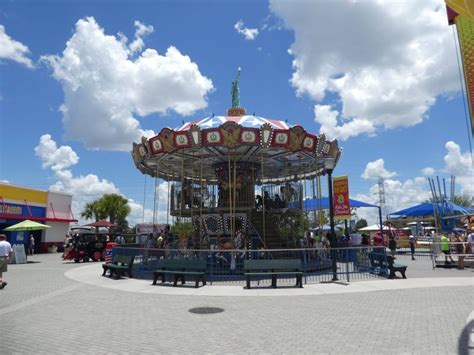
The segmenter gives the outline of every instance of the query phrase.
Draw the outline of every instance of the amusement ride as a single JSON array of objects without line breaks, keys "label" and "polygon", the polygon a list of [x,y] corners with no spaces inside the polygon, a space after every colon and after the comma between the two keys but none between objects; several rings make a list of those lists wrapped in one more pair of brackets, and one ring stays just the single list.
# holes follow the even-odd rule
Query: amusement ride
[{"label": "amusement ride", "polygon": [[321,190],[319,177],[326,174],[330,176],[342,155],[337,140],[327,140],[324,134],[312,134],[299,125],[290,125],[284,121],[245,114],[246,110],[240,106],[240,93],[239,89],[240,69],[232,85],[232,107],[228,109],[226,116],[212,116],[187,122],[175,129],[164,128],[154,137],[142,137],[141,142],[133,143],[132,156],[136,167],[141,173],[168,181],[168,201],[169,215],[175,217],[178,225],[182,225],[185,221],[192,222],[192,236],[184,236],[184,228],[179,229],[180,242],[192,238],[194,248],[207,248],[212,242],[225,240],[229,248],[240,248],[244,244],[253,248],[275,248],[288,247],[304,215],[303,204],[306,186],[317,183],[319,194]]}]

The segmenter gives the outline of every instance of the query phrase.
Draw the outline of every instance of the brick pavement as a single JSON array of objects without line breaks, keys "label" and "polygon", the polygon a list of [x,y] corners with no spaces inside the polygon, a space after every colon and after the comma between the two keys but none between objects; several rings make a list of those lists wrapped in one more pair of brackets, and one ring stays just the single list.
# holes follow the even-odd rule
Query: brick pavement
[{"label": "brick pavement", "polygon": [[[64,277],[63,272],[78,265],[61,263],[58,255],[39,255],[34,257],[42,263],[23,265],[13,265],[7,275],[10,285],[0,292],[1,346],[0,353],[220,353],[318,353],[349,354],[412,353],[429,354],[468,353],[471,349],[457,347],[469,314],[474,308],[472,287],[441,287],[312,296],[270,297],[242,297],[182,296],[125,292],[79,283]],[[222,307],[226,312],[210,315],[189,314],[190,308],[203,306]]]}]

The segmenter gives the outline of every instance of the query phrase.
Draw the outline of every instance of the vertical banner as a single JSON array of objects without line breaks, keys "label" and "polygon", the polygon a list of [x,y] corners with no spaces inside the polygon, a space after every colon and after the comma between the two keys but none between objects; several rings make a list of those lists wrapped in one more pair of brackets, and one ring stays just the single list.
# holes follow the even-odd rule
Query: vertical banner
[{"label": "vertical banner", "polygon": [[474,134],[474,1],[470,0],[446,0],[447,8],[448,21],[450,25],[456,24],[464,74],[464,79],[471,121],[471,134]]},{"label": "vertical banner", "polygon": [[334,207],[334,218],[338,220],[351,219],[351,214],[349,198],[349,193],[348,176],[341,176],[339,177],[333,177],[333,189],[334,197],[333,195]]}]

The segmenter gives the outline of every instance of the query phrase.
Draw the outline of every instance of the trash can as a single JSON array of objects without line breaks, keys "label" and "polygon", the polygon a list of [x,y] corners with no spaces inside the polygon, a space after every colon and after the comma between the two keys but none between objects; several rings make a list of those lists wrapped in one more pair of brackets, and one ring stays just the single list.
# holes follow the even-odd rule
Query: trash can
[{"label": "trash can", "polygon": [[105,263],[108,264],[112,263],[112,251],[116,244],[115,242],[108,242],[106,243],[105,254]]}]

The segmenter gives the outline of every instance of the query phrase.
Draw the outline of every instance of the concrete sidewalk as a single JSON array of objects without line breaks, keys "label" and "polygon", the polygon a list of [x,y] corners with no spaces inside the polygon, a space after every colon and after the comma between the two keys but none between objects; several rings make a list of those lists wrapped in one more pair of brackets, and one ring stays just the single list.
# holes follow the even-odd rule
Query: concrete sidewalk
[{"label": "concrete sidewalk", "polygon": [[66,272],[65,276],[73,280],[90,285],[123,291],[166,295],[221,296],[226,296],[230,297],[239,296],[312,296],[345,293],[370,292],[419,288],[465,286],[474,286],[474,279],[469,272],[463,272],[464,277],[440,277],[397,279],[380,279],[367,281],[347,282],[342,281],[327,283],[306,283],[303,289],[284,285],[275,289],[268,287],[268,283],[262,284],[266,286],[254,286],[256,282],[252,283],[252,289],[246,289],[241,285],[234,285],[230,286],[219,284],[209,285],[204,287],[194,288],[194,282],[189,282],[183,286],[173,287],[168,283],[152,286],[150,280],[146,280],[122,278],[117,280],[102,276],[102,267],[98,262],[72,269]]},{"label": "concrete sidewalk", "polygon": [[[151,281],[130,279],[112,280],[101,276],[101,263],[81,264],[63,262],[58,254],[42,254],[30,258],[37,262],[21,265],[11,265],[5,275],[9,282],[8,287],[0,291],[0,317],[2,321],[0,354],[68,354],[72,353],[93,354],[177,353],[181,354],[224,353],[397,354],[471,354],[474,346],[469,337],[474,330],[472,270],[426,270],[427,278],[418,277],[405,280],[381,280],[326,284],[307,284],[304,289],[289,288],[244,290],[241,286],[212,285],[201,288],[151,286]],[[219,308],[220,313],[205,313],[211,308]],[[197,308],[205,310],[204,314],[192,313]],[[410,264],[409,269],[423,268],[421,263],[416,266]]]}]

